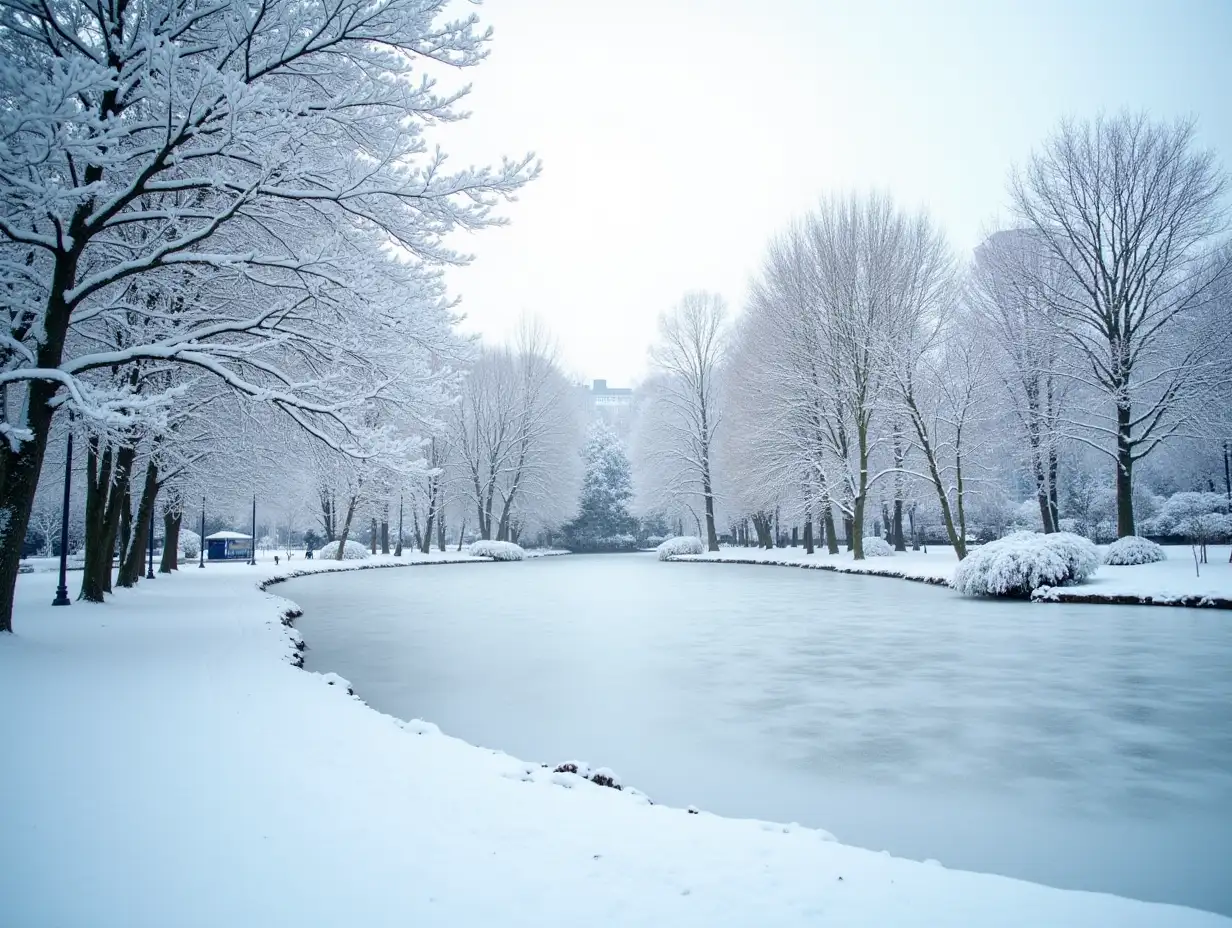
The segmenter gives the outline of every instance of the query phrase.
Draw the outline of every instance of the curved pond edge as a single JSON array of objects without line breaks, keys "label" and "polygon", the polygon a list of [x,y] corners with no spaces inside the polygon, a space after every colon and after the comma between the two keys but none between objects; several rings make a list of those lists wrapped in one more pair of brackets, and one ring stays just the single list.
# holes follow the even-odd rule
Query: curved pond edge
[{"label": "curved pond edge", "polygon": [[[1086,592],[1076,588],[1045,587],[1038,590],[1029,598],[1032,603],[1080,603],[1102,605],[1133,605],[1232,610],[1232,598],[1204,595],[1166,596]],[[948,579],[930,575],[916,575],[894,570],[846,569],[839,565],[828,563],[731,557],[711,558],[704,555],[686,555],[666,558],[667,562],[722,564],[733,564],[795,568],[826,571],[845,574],[903,580],[930,585],[948,587]]]}]

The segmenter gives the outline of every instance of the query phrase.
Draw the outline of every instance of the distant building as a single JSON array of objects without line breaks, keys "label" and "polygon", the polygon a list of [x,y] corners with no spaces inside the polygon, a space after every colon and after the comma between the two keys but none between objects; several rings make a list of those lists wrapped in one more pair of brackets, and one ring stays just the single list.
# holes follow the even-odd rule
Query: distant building
[{"label": "distant building", "polygon": [[581,387],[588,397],[595,418],[604,420],[622,439],[627,440],[631,426],[634,392],[632,388],[623,388],[609,387],[605,379],[594,379],[590,387]]}]

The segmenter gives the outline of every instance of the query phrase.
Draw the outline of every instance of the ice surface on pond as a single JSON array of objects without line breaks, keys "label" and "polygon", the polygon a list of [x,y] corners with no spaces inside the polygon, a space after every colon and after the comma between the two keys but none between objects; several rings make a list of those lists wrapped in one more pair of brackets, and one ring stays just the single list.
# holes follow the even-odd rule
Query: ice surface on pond
[{"label": "ice surface on pond", "polygon": [[297,624],[308,643],[307,668],[340,673],[373,707],[406,719],[427,718],[448,733],[531,760],[555,763],[578,756],[618,771],[624,782],[669,805],[825,827],[842,841],[952,866],[1232,913],[1232,662],[1232,625],[1221,611],[966,600],[953,591],[887,579],[756,566],[660,563],[651,554],[560,558],[476,567],[362,572],[301,579],[283,587],[306,611]]}]

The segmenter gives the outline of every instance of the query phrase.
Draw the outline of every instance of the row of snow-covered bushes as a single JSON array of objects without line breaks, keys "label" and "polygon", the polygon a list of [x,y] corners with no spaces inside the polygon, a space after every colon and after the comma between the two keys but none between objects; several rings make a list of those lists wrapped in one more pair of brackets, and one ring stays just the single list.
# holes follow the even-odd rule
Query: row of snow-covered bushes
[{"label": "row of snow-covered bushes", "polygon": [[1007,596],[1029,596],[1040,588],[1082,582],[1094,574],[1100,563],[1099,553],[1094,544],[1086,538],[1067,532],[1044,534],[1029,532],[1016,532],[1003,538],[973,549],[956,569],[951,582],[953,588],[966,595]]}]

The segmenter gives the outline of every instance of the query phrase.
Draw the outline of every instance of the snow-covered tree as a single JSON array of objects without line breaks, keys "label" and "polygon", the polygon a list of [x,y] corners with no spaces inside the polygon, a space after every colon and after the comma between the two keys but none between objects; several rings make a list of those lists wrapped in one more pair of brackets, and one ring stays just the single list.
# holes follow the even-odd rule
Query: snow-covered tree
[{"label": "snow-covered tree", "polygon": [[530,322],[523,324],[513,345],[482,349],[467,374],[460,402],[452,408],[451,447],[477,521],[477,533],[482,539],[516,540],[524,530],[558,525],[571,515],[580,477],[576,454],[582,438],[580,411],[575,390],[560,368],[555,347],[542,327]]},{"label": "snow-covered tree", "polygon": [[1232,268],[1232,250],[1221,238],[1226,228],[1225,179],[1211,152],[1195,149],[1193,121],[1163,124],[1143,115],[1125,114],[1082,122],[1064,122],[1013,180],[1010,188],[1019,216],[1050,256],[1036,286],[1061,324],[1054,330],[1082,360],[1068,372],[1104,407],[1078,422],[1070,434],[1112,458],[1116,477],[1118,536],[1134,535],[1133,478],[1134,465],[1184,428],[1196,428],[1219,387],[1227,381],[1227,346],[1232,335],[1225,312],[1211,317],[1211,305],[1225,300]]},{"label": "snow-covered tree", "polygon": [[632,497],[632,483],[631,466],[623,445],[613,431],[601,420],[591,426],[582,454],[585,470],[577,516],[564,529],[565,543],[570,549],[580,551],[632,549],[635,545],[636,520],[629,514],[629,504]]},{"label": "snow-covered tree", "polygon": [[674,309],[660,317],[658,339],[651,352],[651,362],[658,375],[646,388],[646,399],[639,405],[636,444],[640,473],[646,474],[650,489],[645,509],[661,509],[678,503],[687,507],[696,499],[704,513],[706,543],[710,550],[719,550],[715,521],[715,494],[712,459],[715,436],[721,423],[719,371],[723,360],[726,308],[721,297],[701,291],[686,294]]},{"label": "snow-covered tree", "polygon": [[[451,229],[478,229],[495,221],[491,209],[534,173],[529,159],[449,173],[442,154],[428,155],[422,128],[459,118],[459,93],[442,93],[422,68],[467,67],[481,62],[489,35],[472,18],[446,20],[446,0],[345,1],[318,7],[277,0],[254,7],[240,2],[83,5],[72,0],[8,0],[0,17],[0,307],[5,323],[0,352],[0,630],[10,629],[16,568],[55,409],[67,405],[84,418],[114,422],[171,402],[173,394],[136,397],[125,381],[95,376],[135,362],[193,366],[277,407],[319,438],[363,455],[350,424],[389,382],[380,366],[358,384],[339,374],[338,359],[350,360],[361,342],[384,334],[351,322],[394,311],[424,289],[425,268],[462,259],[442,243]],[[134,334],[98,345],[90,334],[104,325]],[[390,259],[390,245],[408,260]]]}]

